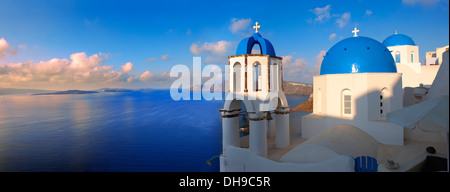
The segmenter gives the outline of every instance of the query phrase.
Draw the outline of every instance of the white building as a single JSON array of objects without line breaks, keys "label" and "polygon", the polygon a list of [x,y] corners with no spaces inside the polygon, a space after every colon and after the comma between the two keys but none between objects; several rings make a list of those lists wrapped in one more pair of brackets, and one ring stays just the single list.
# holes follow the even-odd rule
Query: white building
[{"label": "white building", "polygon": [[397,72],[403,74],[403,80],[402,84],[403,88],[408,87],[419,87],[421,84],[426,87],[430,87],[439,69],[440,65],[421,65],[419,55],[419,47],[415,43],[409,36],[395,32],[396,33],[386,38],[383,43],[391,52],[393,58],[397,67]]},{"label": "white building", "polygon": [[[397,72],[396,64],[388,48],[376,40],[366,37],[357,36],[355,31],[355,36],[343,40],[334,45],[325,55],[321,66],[320,75],[314,77],[313,82],[314,84],[313,113],[302,117],[301,137],[310,138],[331,127],[341,124],[347,124],[357,127],[376,139],[379,143],[403,145],[403,127],[386,122],[386,113],[402,108],[402,74]],[[410,47],[413,51],[415,47]]]},{"label": "white building", "polygon": [[[245,106],[245,115],[249,117],[249,151],[263,157],[267,156],[267,139],[268,125],[273,123],[266,121],[268,113],[274,112],[275,117],[270,121],[275,121],[276,129],[276,144],[277,148],[284,148],[290,146],[289,137],[289,107],[284,93],[282,89],[282,58],[276,55],[273,45],[266,39],[262,38],[258,31],[259,26],[257,22],[255,27],[256,31],[252,36],[244,39],[240,42],[237,48],[236,55],[229,56],[229,61],[230,87],[226,97],[226,101],[222,110],[223,134],[223,147],[225,151],[228,146],[240,147],[239,126],[239,115],[241,112],[241,104]],[[259,46],[261,54],[251,54],[254,46]]]},{"label": "white building", "polygon": [[[229,57],[230,88],[223,109],[220,110],[222,114],[223,143],[223,153],[220,157],[220,171],[229,171],[236,172],[247,171],[251,172],[260,171],[354,171],[354,161],[352,157],[344,155],[326,153],[330,158],[323,162],[304,163],[298,160],[297,155],[291,153],[286,157],[279,159],[273,157],[290,150],[292,146],[291,138],[297,138],[290,133],[289,122],[290,107],[288,105],[282,86],[282,58],[277,56],[272,44],[266,39],[262,38],[258,31],[258,23],[255,25],[256,32],[250,37],[243,39],[239,44],[235,55]],[[249,136],[239,137],[239,117],[243,112],[242,105],[246,110],[245,115],[249,117]],[[261,54],[251,54],[254,46],[259,46]],[[315,155],[324,156],[323,154],[312,151]]]},{"label": "white building", "polygon": [[443,53],[449,49],[449,45],[442,47],[435,48],[437,49],[434,51],[426,52],[426,56],[425,65],[442,65],[443,59]]},{"label": "white building", "polygon": [[[224,108],[220,110],[222,114],[223,144],[223,152],[220,156],[220,171],[242,172],[273,171],[279,172],[298,171],[323,171],[354,172],[359,165],[359,157],[368,156],[378,160],[369,164],[377,167],[377,171],[406,171],[414,169],[425,160],[427,155],[423,151],[428,145],[436,146],[437,154],[444,154],[440,134],[423,133],[417,130],[405,132],[403,127],[386,122],[387,113],[403,108],[402,75],[398,70],[389,48],[372,38],[357,36],[355,27],[355,36],[343,40],[334,45],[325,55],[321,66],[320,75],[314,77],[313,113],[302,117],[300,122],[296,121],[296,112],[290,112],[282,87],[282,58],[277,56],[271,43],[262,37],[258,32],[240,42],[235,55],[229,57],[230,83]],[[443,67],[439,74],[439,86],[434,82],[429,94],[434,90],[439,93],[445,90],[448,95],[448,53],[447,51]],[[240,115],[246,114],[250,121],[249,126],[250,136],[239,137]],[[390,159],[401,165],[399,169],[386,168],[391,166]],[[260,47],[261,54],[251,54],[255,45]],[[272,121],[267,119],[272,110],[275,116]],[[294,123],[289,125],[289,116]],[[244,105],[247,112],[242,112]],[[254,28],[259,29],[257,24]]]}]

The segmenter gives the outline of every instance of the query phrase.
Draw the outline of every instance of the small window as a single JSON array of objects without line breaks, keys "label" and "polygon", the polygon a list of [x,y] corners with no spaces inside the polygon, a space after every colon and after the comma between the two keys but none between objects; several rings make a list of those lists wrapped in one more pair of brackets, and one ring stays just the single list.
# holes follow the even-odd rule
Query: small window
[{"label": "small window", "polygon": [[240,92],[241,90],[241,64],[238,62],[236,62],[233,66],[233,84],[233,92]]},{"label": "small window", "polygon": [[350,90],[344,90],[342,93],[342,114],[345,116],[351,116],[352,112],[352,105],[351,98],[351,94]]},{"label": "small window", "polygon": [[395,57],[395,61],[396,63],[400,63],[401,62],[400,57],[400,52],[396,52]]},{"label": "small window", "polygon": [[414,53],[412,51],[411,56],[411,63],[415,62],[414,61]]},{"label": "small window", "polygon": [[259,63],[255,63],[253,66],[253,76],[254,80],[253,81],[254,91],[260,91],[262,90],[262,86],[261,82],[262,84],[261,77],[262,79],[261,70],[261,65]]},{"label": "small window", "polygon": [[351,95],[344,95],[344,114],[346,115],[350,115],[351,113]]}]

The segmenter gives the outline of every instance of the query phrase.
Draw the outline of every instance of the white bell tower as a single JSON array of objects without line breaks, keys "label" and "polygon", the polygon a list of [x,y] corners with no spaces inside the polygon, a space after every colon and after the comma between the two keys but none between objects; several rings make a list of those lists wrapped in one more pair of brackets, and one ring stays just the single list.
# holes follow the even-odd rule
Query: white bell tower
[{"label": "white bell tower", "polygon": [[[289,114],[290,110],[282,86],[283,79],[282,74],[282,58],[277,56],[272,44],[266,39],[262,38],[258,31],[261,26],[256,22],[254,27],[255,33],[250,37],[243,39],[239,44],[237,48],[236,55],[229,56],[229,91],[226,97],[226,101],[222,110],[223,134],[223,147],[225,151],[228,146],[240,147],[239,126],[239,115],[243,115],[248,116],[249,122],[249,151],[265,157],[267,156],[267,138],[274,134],[267,130],[274,130],[276,143],[276,148],[284,148],[290,146],[289,125]],[[254,46],[259,46],[260,50],[260,54],[252,54],[252,50]],[[246,111],[241,110],[241,103],[245,105]],[[274,118],[267,118],[269,113],[270,117],[275,116]]]}]

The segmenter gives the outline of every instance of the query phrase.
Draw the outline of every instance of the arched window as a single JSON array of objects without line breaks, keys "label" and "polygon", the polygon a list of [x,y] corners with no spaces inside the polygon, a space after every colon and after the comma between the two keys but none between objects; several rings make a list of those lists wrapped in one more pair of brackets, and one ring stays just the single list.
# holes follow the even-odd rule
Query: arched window
[{"label": "arched window", "polygon": [[233,92],[240,92],[241,90],[241,81],[242,83],[241,76],[241,64],[238,62],[233,65],[233,79],[232,77],[233,83]]},{"label": "arched window", "polygon": [[262,46],[258,43],[256,44],[252,47],[251,54],[262,54],[261,47]]},{"label": "arched window", "polygon": [[277,63],[273,63],[275,64],[270,65],[271,78],[272,78],[270,82],[271,82],[271,87],[270,85],[271,90],[276,91],[279,89],[278,82],[279,82],[278,77],[278,67]]},{"label": "arched window", "polygon": [[352,104],[351,91],[347,89],[346,89],[342,91],[342,115],[345,116],[351,116],[352,114]]},{"label": "arched window", "polygon": [[254,62],[253,69],[253,81],[254,91],[261,91],[262,86],[260,85],[262,84],[261,79],[262,78],[261,71],[261,63],[260,65],[257,61],[255,64]]},{"label": "arched window", "polygon": [[400,52],[397,51],[395,54],[395,61],[396,63],[400,63],[401,62],[400,57]]}]

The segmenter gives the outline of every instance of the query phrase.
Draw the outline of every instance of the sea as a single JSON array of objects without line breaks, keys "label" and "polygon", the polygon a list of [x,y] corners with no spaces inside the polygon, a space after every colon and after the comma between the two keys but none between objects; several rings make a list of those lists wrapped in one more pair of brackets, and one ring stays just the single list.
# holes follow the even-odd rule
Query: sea
[{"label": "sea", "polygon": [[[16,95],[0,96],[0,172],[216,172],[220,170],[218,155],[222,153],[222,139],[221,116],[219,111],[224,105],[224,100],[173,100],[169,90],[147,90],[128,92],[103,92],[91,94],[37,95]],[[287,95],[288,104],[293,107],[307,100],[309,96]]]}]

